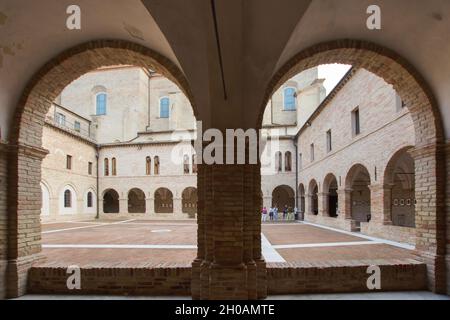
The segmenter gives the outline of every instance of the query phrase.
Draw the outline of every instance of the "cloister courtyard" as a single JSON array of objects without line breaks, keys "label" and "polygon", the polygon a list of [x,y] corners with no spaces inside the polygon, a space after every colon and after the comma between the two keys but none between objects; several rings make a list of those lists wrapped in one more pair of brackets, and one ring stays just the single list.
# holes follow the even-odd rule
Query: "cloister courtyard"
[{"label": "cloister courtyard", "polygon": [[[154,267],[172,264],[190,266],[196,255],[196,233],[197,225],[194,220],[150,220],[128,219],[126,220],[95,220],[70,222],[47,223],[42,225],[42,240],[43,254],[47,259],[38,266],[65,267],[76,265],[84,268],[95,267]],[[379,264],[381,260],[391,259],[408,263],[416,258],[412,246],[312,224],[297,221],[293,222],[262,223],[262,253],[267,263],[304,263],[308,264],[339,263],[350,265],[357,263],[366,264]]]}]

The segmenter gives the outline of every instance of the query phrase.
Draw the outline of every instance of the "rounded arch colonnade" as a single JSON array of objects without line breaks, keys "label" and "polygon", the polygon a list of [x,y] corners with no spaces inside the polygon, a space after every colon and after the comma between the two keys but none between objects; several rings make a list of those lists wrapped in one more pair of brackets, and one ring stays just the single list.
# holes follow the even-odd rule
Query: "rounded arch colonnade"
[{"label": "rounded arch colonnade", "polygon": [[[26,289],[26,273],[41,249],[40,239],[32,238],[30,234],[40,233],[39,217],[41,205],[40,193],[41,161],[47,152],[41,148],[42,130],[45,116],[51,103],[68,83],[87,72],[108,65],[127,64],[140,66],[157,71],[176,83],[191,101],[195,116],[199,119],[187,81],[177,67],[167,59],[149,49],[133,43],[113,40],[90,42],[68,50],[49,62],[35,75],[26,88],[17,108],[11,140],[14,147],[9,160],[10,174],[16,175],[9,184],[10,213],[13,229],[9,230],[14,242],[11,246],[11,259],[22,262],[21,268],[9,271],[17,274],[18,281],[10,290],[13,296],[23,294]],[[317,45],[298,53],[276,72],[269,83],[260,107],[259,119],[254,119],[255,127],[259,128],[266,103],[274,91],[293,75],[317,65],[331,63],[344,63],[373,72],[394,86],[410,110],[413,118],[417,138],[415,149],[411,152],[416,168],[421,168],[421,175],[415,181],[416,190],[430,190],[416,193],[416,217],[417,237],[416,248],[428,266],[430,289],[443,292],[445,283],[443,266],[445,262],[445,224],[444,203],[445,165],[442,146],[444,141],[441,119],[433,95],[420,75],[405,61],[395,53],[371,43],[351,40],[341,40]],[[194,298],[225,297],[230,292],[208,291],[200,281],[200,277],[209,279],[211,287],[231,286],[239,289],[231,295],[235,298],[261,298],[267,295],[266,267],[261,252],[261,223],[259,215],[261,204],[261,184],[260,165],[237,165],[232,167],[200,164],[198,168],[198,250],[197,257],[192,266],[192,294]],[[235,233],[235,240],[214,241],[224,237],[224,230]],[[236,271],[224,266],[243,264],[249,267],[242,271]],[[19,217],[30,216],[27,228]],[[208,269],[214,259],[216,269]],[[229,277],[240,272],[246,276]],[[431,217],[434,223],[428,223],[426,217]],[[20,232],[26,227],[29,233]],[[23,192],[24,186],[31,192]],[[217,212],[228,212],[224,216]]]},{"label": "rounded arch colonnade", "polygon": [[[446,280],[445,272],[446,234],[445,190],[446,186],[445,142],[442,119],[434,94],[424,79],[411,64],[395,52],[391,50],[373,43],[359,40],[341,39],[318,44],[301,51],[288,60],[274,75],[270,81],[259,109],[258,128],[262,122],[264,110],[272,94],[281,87],[284,83],[295,75],[319,65],[337,63],[351,65],[355,68],[363,68],[384,79],[387,83],[392,85],[410,111],[413,121],[416,139],[414,149],[410,151],[416,170],[415,189],[415,201],[416,249],[423,261],[427,263],[430,288],[435,291],[446,292],[445,284]],[[429,224],[430,218],[433,222]]]}]

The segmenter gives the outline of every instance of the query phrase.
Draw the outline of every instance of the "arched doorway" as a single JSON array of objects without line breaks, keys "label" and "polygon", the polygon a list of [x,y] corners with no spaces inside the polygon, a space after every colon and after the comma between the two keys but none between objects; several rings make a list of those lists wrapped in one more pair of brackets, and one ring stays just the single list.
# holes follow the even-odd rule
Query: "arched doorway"
[{"label": "arched doorway", "polygon": [[328,174],[324,179],[323,188],[324,196],[326,197],[324,205],[325,205],[324,212],[330,217],[336,218],[338,216],[337,211],[338,213],[338,195],[337,191],[338,189],[338,185],[336,177],[332,174]]},{"label": "arched doorway", "polygon": [[154,198],[154,203],[155,213],[173,213],[173,195],[171,191],[169,189],[165,188],[160,188],[155,191]]},{"label": "arched doorway", "polygon": [[119,194],[113,189],[108,189],[108,190],[104,192],[103,199],[103,212],[106,213],[119,213]]},{"label": "arched doorway", "polygon": [[414,160],[407,150],[412,150],[412,147],[406,147],[395,153],[390,160],[386,168],[384,184],[391,190],[391,195],[389,199],[385,199],[385,201],[390,202],[385,204],[390,208],[391,221],[394,226],[409,227],[415,227],[415,167]]},{"label": "arched doorway", "polygon": [[128,196],[128,212],[131,213],[145,213],[146,211],[146,205],[145,194],[142,190],[137,188],[134,188],[129,191]]},{"label": "arched doorway", "polygon": [[370,175],[368,171],[364,166],[360,164],[355,164],[349,171],[346,178],[346,188],[351,190],[351,218],[357,222],[369,222],[371,219],[371,192],[369,187],[371,182]]},{"label": "arched doorway", "polygon": [[197,203],[198,199],[197,190],[195,187],[189,187],[185,189],[184,189],[182,193],[182,212],[188,214],[190,218],[195,218],[195,216],[197,212]]},{"label": "arched doorway", "polygon": [[293,189],[289,186],[285,185],[282,185],[275,188],[272,193],[272,207],[274,207],[278,208],[278,211],[281,212],[283,211],[285,207],[289,208],[292,210],[295,206],[295,194]]},{"label": "arched doorway", "polygon": [[309,207],[308,214],[317,215],[318,215],[318,185],[316,181],[312,180],[309,184],[308,193],[309,203]]},{"label": "arched doorway", "polygon": [[302,220],[304,217],[305,212],[306,208],[305,209],[306,204],[305,199],[305,188],[303,184],[300,184],[299,187],[299,211],[301,216],[298,218]]}]

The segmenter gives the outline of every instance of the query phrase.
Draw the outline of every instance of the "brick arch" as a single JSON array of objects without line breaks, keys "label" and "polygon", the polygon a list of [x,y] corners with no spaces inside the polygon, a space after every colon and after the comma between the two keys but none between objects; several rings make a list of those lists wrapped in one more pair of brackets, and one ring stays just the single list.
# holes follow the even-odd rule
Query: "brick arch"
[{"label": "brick arch", "polygon": [[331,183],[334,181],[338,182],[338,181],[335,174],[333,173],[328,173],[325,177],[323,181],[322,188],[322,192],[327,193],[329,190]]},{"label": "brick arch", "polygon": [[8,246],[9,258],[12,264],[8,268],[8,292],[10,297],[20,296],[26,292],[26,282],[28,270],[35,261],[41,259],[41,232],[40,213],[42,200],[40,183],[41,177],[41,162],[48,152],[42,148],[42,135],[45,117],[52,103],[62,90],[74,80],[86,73],[101,67],[116,65],[130,65],[151,69],[165,76],[175,83],[185,94],[193,107],[194,115],[198,117],[197,111],[187,80],[181,71],[168,59],[154,51],[138,44],[120,40],[96,40],[79,45],[64,51],[48,62],[32,77],[25,88],[16,108],[12,126],[10,151],[8,161],[9,172],[8,189],[8,199],[9,211],[8,220],[12,222],[8,232],[9,241]]},{"label": "brick arch", "polygon": [[34,75],[27,85],[19,101],[15,114],[11,139],[13,143],[37,147],[41,147],[42,129],[45,116],[52,102],[66,86],[84,74],[101,67],[117,65],[131,65],[154,70],[175,83],[183,92],[189,100],[194,110],[194,116],[198,116],[197,110],[187,80],[179,68],[167,58],[152,50],[139,44],[121,40],[97,40],[78,45],[64,51],[48,62]]},{"label": "brick arch", "polygon": [[384,170],[383,179],[383,183],[392,183],[394,172],[397,162],[402,155],[406,152],[413,150],[414,146],[406,146],[394,152],[388,159],[389,159]]},{"label": "brick arch", "polygon": [[372,180],[370,173],[367,168],[363,165],[358,163],[359,164],[354,164],[348,171],[345,177],[345,187],[349,189],[351,189],[353,184],[355,180],[359,175],[360,174],[366,174],[369,180],[369,186]]},{"label": "brick arch", "polygon": [[443,123],[436,100],[428,84],[415,68],[405,59],[395,52],[379,45],[361,40],[343,39],[317,44],[302,51],[294,56],[277,71],[269,82],[264,98],[259,110],[258,127],[261,125],[265,108],[270,98],[283,84],[294,76],[308,69],[324,64],[338,63],[351,65],[356,68],[363,68],[384,79],[387,83],[391,84],[403,100],[410,111],[413,119],[416,135],[416,147],[424,146],[444,141]]}]

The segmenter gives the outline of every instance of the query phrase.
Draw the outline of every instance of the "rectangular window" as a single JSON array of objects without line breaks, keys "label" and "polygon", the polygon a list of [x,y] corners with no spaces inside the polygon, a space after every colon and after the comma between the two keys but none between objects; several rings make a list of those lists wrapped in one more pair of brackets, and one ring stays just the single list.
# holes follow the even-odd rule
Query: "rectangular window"
[{"label": "rectangular window", "polygon": [[80,122],[76,121],[74,123],[74,130],[78,132],[82,131],[81,130],[81,126]]},{"label": "rectangular window", "polygon": [[360,117],[359,108],[357,108],[352,111],[352,125],[353,135],[355,136],[360,134],[361,133],[360,122]]},{"label": "rectangular window", "polygon": [[88,164],[88,174],[91,175],[92,175],[93,164],[94,163],[90,162]]},{"label": "rectangular window", "polygon": [[65,126],[66,120],[66,118],[64,114],[60,113],[56,113],[55,118],[55,120],[58,125]]},{"label": "rectangular window", "polygon": [[315,155],[314,152],[315,152],[314,148],[314,144],[311,144],[310,147],[310,151],[311,161],[312,163],[315,159]]},{"label": "rectangular window", "polygon": [[327,152],[331,152],[332,150],[332,137],[331,130],[328,130],[326,133],[326,138]]},{"label": "rectangular window", "polygon": [[67,155],[66,158],[66,169],[71,170],[72,168],[72,157],[71,155]]},{"label": "rectangular window", "polygon": [[98,93],[96,97],[96,115],[106,115],[106,111],[107,95],[104,93]]}]

